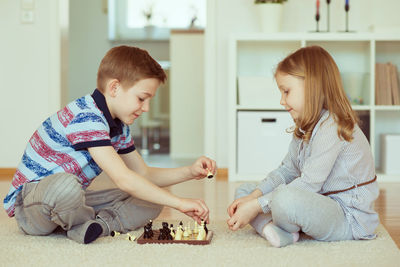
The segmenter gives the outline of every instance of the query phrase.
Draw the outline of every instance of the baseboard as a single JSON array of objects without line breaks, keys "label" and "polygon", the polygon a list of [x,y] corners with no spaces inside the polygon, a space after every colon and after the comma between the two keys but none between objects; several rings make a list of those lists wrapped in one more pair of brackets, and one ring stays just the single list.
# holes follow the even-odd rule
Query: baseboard
[{"label": "baseboard", "polygon": [[0,180],[11,180],[16,170],[16,168],[0,168]]},{"label": "baseboard", "polygon": [[217,172],[216,179],[219,180],[227,181],[228,179],[228,168],[218,168]]}]

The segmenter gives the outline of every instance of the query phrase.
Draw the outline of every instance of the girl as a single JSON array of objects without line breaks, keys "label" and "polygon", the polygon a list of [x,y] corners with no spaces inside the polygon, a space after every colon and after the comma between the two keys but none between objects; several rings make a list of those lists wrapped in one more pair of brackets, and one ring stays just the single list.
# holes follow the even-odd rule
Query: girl
[{"label": "girl", "polygon": [[235,231],[249,223],[275,247],[281,247],[297,242],[300,230],[317,240],[326,241],[369,239],[375,238],[374,232],[379,223],[378,215],[373,208],[373,204],[379,192],[375,174],[374,162],[367,139],[357,124],[358,120],[345,94],[337,65],[327,51],[317,45],[299,49],[279,63],[275,74],[275,78],[282,96],[280,103],[290,114],[295,122],[295,126],[288,153],[279,167],[258,184],[244,184],[236,190],[234,202],[227,208],[230,218],[227,222],[230,229]]}]

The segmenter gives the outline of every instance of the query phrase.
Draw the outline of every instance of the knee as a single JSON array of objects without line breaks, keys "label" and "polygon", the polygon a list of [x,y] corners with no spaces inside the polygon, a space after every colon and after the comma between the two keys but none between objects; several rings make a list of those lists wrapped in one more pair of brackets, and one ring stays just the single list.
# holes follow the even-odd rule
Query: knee
[{"label": "knee", "polygon": [[276,213],[286,213],[290,211],[291,210],[297,210],[296,206],[300,199],[299,193],[300,194],[301,193],[299,189],[285,186],[284,187],[278,188],[273,194],[271,204],[271,210],[273,214]]},{"label": "knee", "polygon": [[253,183],[245,183],[236,188],[234,198],[237,199],[248,195],[252,193],[257,187],[257,185]]}]

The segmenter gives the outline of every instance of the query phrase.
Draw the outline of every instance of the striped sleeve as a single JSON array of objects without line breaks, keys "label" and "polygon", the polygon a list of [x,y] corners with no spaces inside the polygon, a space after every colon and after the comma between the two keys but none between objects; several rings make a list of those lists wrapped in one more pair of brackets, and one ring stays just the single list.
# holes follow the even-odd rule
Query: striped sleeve
[{"label": "striped sleeve", "polygon": [[116,137],[116,141],[112,140],[113,147],[118,151],[118,154],[126,154],[131,152],[135,150],[136,149],[134,143],[134,141],[131,135],[130,129],[128,125],[123,124],[122,130],[122,134]]},{"label": "striped sleeve", "polygon": [[80,112],[71,118],[66,124],[64,120],[64,124],[67,139],[71,142],[72,146],[75,150],[80,150],[85,149],[89,147],[102,146],[111,146],[111,141],[109,133],[109,127],[101,115],[91,111],[85,112]]}]

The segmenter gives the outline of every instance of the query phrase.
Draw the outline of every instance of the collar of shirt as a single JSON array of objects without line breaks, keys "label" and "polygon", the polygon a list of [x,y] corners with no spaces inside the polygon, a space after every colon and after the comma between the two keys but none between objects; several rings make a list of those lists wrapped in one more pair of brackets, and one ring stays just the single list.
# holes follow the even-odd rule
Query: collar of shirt
[{"label": "collar of shirt", "polygon": [[104,95],[97,89],[95,89],[91,96],[94,100],[97,106],[102,112],[106,119],[110,127],[110,138],[122,134],[122,122],[117,118],[118,119],[113,119],[108,108]]}]

